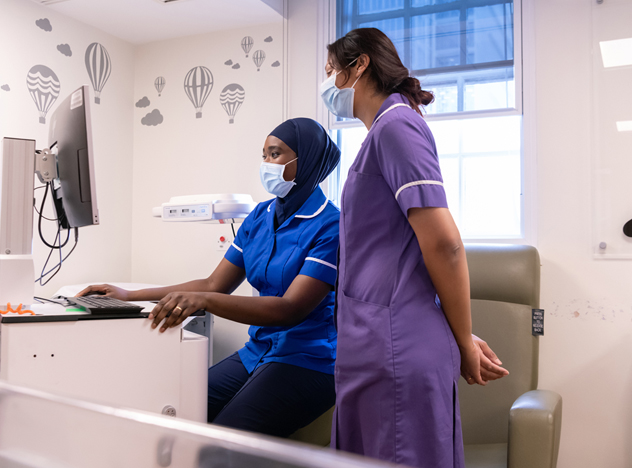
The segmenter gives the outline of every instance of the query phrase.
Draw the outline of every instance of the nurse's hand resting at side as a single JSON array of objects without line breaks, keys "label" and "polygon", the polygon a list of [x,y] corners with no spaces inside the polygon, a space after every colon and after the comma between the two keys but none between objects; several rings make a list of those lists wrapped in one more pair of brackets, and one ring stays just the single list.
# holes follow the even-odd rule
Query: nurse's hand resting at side
[{"label": "nurse's hand resting at side", "polygon": [[[503,363],[500,360],[486,342],[475,335],[472,335],[474,344],[479,348],[479,356],[481,375],[484,381],[490,381],[498,379],[510,374],[507,370],[499,366]],[[475,382],[471,379],[468,384],[473,385]]]}]

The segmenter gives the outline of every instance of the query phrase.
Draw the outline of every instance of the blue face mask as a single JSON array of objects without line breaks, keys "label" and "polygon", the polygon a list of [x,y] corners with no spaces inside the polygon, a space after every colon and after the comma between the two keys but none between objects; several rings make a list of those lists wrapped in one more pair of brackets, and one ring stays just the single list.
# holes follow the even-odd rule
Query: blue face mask
[{"label": "blue face mask", "polygon": [[[362,75],[359,76],[353,84],[351,88],[341,88],[336,87],[335,82],[337,76],[340,72],[332,75],[321,84],[320,90],[320,94],[323,101],[328,110],[333,114],[339,117],[346,118],[354,118],[353,109],[355,91],[354,87]],[[346,68],[352,65],[357,59],[354,59]]]},{"label": "blue face mask", "polygon": [[297,160],[299,158],[296,158],[284,165],[271,163],[262,162],[260,168],[260,178],[263,186],[269,193],[283,199],[296,183],[293,181],[285,181],[283,177],[285,166]]}]

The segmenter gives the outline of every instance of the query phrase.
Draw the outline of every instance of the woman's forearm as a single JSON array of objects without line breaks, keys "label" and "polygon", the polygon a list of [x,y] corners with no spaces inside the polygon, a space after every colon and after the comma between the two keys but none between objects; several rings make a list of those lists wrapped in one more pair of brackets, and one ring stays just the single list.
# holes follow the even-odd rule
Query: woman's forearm
[{"label": "woman's forearm", "polygon": [[165,319],[160,330],[179,325],[187,317],[198,310],[203,309],[217,316],[241,323],[258,326],[290,326],[298,323],[305,319],[331,292],[331,285],[318,279],[303,275],[298,275],[290,285],[282,297],[276,296],[233,296],[225,294],[212,292],[172,292],[161,299],[152,312],[150,316],[153,320],[153,327],[157,327]]},{"label": "woman's forearm", "polygon": [[241,323],[258,326],[288,326],[296,324],[305,318],[311,310],[296,311],[290,302],[282,297],[271,296],[263,297],[235,296],[217,293],[205,293],[206,305],[205,310],[217,316]]},{"label": "woman's forearm", "polygon": [[470,302],[469,276],[464,248],[461,240],[456,240],[449,242],[442,242],[431,248],[426,249],[423,253],[425,263],[442,305],[445,314],[457,342],[460,347],[472,345],[471,307]]},{"label": "woman's forearm", "polygon": [[245,280],[245,269],[236,266],[223,258],[211,275],[207,278],[194,280],[175,285],[155,288],[151,288],[134,291],[129,291],[127,300],[134,301],[144,301],[161,300],[170,293],[179,292],[216,292],[230,294]]},{"label": "woman's forearm", "polygon": [[208,279],[199,279],[175,285],[154,288],[150,288],[132,291],[129,291],[129,301],[152,301],[161,299],[171,292],[183,291],[190,292],[211,292],[212,289]]},{"label": "woman's forearm", "polygon": [[458,345],[462,348],[473,344],[471,334],[471,312],[469,282],[469,275],[464,247],[457,228],[447,208],[414,208],[409,210],[409,221],[415,233],[419,243],[425,264],[443,307],[444,312],[452,330]]}]

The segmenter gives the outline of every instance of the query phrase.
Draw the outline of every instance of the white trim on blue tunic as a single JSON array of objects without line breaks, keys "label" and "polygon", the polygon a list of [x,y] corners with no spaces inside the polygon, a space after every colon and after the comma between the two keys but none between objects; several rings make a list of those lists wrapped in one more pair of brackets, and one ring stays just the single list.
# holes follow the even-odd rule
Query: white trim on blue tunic
[{"label": "white trim on blue tunic", "polygon": [[311,215],[296,215],[295,218],[301,218],[308,219],[316,217],[318,215],[324,210],[328,203],[328,200],[326,199],[324,204],[314,213]]},{"label": "white trim on blue tunic", "polygon": [[243,249],[238,246],[234,243],[231,245],[240,252],[243,253]]},{"label": "white trim on blue tunic", "polygon": [[305,258],[306,262],[308,260],[316,262],[332,268],[337,271],[337,267],[334,265],[330,263],[323,260],[312,257],[307,257]]},{"label": "white trim on blue tunic", "polygon": [[409,183],[406,184],[399,188],[395,195],[396,200],[397,199],[400,193],[405,189],[413,186],[422,185],[438,185],[443,186],[443,182],[432,180],[419,180],[421,181],[416,181]]},{"label": "white trim on blue tunic", "polygon": [[274,202],[274,200],[268,205],[267,210],[269,212],[270,212],[270,208],[271,206]]}]

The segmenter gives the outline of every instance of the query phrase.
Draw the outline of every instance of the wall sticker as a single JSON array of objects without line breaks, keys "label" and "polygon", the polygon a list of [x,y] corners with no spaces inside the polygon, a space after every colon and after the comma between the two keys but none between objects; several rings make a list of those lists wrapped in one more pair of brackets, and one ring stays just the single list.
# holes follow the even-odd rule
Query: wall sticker
[{"label": "wall sticker", "polygon": [[254,42],[253,38],[249,36],[247,36],[243,38],[241,42],[241,46],[247,57],[249,52],[253,46]]},{"label": "wall sticker", "polygon": [[95,94],[95,103],[100,105],[100,98],[101,92],[107,81],[112,71],[111,60],[107,50],[100,44],[95,42],[89,45],[85,54],[85,63]]},{"label": "wall sticker", "polygon": [[184,80],[184,90],[195,108],[196,112],[196,118],[201,118],[204,104],[213,87],[213,76],[209,69],[203,66],[197,66],[190,70],[187,74]]},{"label": "wall sticker", "polygon": [[150,105],[150,101],[146,96],[137,101],[135,105],[135,106],[139,108],[144,108],[149,106]]},{"label": "wall sticker", "polygon": [[253,60],[254,62],[257,67],[257,71],[260,71],[261,66],[265,60],[266,56],[265,52],[262,50],[257,50],[253,55]]},{"label": "wall sticker", "polygon": [[28,72],[26,81],[29,92],[34,101],[40,116],[38,121],[42,124],[46,124],[46,115],[48,111],[52,106],[59,96],[61,87],[60,82],[56,74],[49,68],[43,65],[35,65]]},{"label": "wall sticker", "polygon": [[158,92],[158,96],[161,97],[161,93],[165,86],[166,82],[165,78],[161,76],[158,76],[153,84]]},{"label": "wall sticker", "polygon": [[47,32],[51,32],[52,30],[52,26],[50,22],[47,18],[43,18],[35,21],[36,26],[43,30]]},{"label": "wall sticker", "polygon": [[158,109],[154,109],[151,113],[146,114],[141,120],[141,124],[147,126],[156,126],[162,123],[164,119],[162,115]]},{"label": "wall sticker", "polygon": [[62,54],[68,57],[71,57],[72,55],[72,51],[70,46],[68,45],[70,44],[60,44],[58,45],[57,46],[57,50]]},{"label": "wall sticker", "polygon": [[245,98],[245,90],[241,85],[234,83],[226,86],[222,91],[220,95],[220,103],[229,117],[229,124],[233,124],[235,116],[237,112],[243,103]]}]

